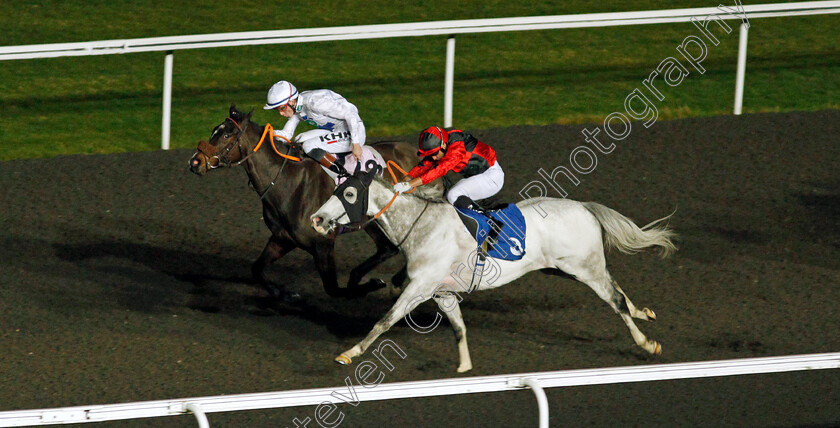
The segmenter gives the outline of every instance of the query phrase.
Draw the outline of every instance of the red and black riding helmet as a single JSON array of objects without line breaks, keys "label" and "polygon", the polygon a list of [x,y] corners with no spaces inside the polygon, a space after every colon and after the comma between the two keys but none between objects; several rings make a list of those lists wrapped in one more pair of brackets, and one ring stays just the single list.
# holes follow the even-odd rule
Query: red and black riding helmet
[{"label": "red and black riding helmet", "polygon": [[417,153],[421,157],[431,156],[441,150],[441,144],[448,142],[448,133],[441,128],[436,126],[431,126],[420,133],[419,141],[418,145],[419,149]]}]

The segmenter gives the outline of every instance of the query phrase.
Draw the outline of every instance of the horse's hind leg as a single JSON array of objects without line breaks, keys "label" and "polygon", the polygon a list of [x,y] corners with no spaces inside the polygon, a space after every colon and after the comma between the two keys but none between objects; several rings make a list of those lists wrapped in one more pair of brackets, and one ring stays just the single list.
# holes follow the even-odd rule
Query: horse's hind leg
[{"label": "horse's hind leg", "polygon": [[435,295],[434,298],[441,310],[446,314],[449,321],[453,328],[459,351],[459,364],[457,372],[462,373],[472,369],[472,365],[466,338],[466,327],[462,316],[457,298],[455,294],[443,292]]},{"label": "horse's hind leg", "polygon": [[649,320],[656,318],[651,310],[649,314],[643,310],[638,310],[612,279],[604,266],[603,258],[593,266],[564,266],[559,268],[575,276],[580,281],[589,286],[599,297],[610,305],[626,324],[636,344],[651,354],[661,354],[661,346],[658,342],[647,339],[633,321],[633,317]]},{"label": "horse's hind leg", "polygon": [[630,300],[626,296],[624,292],[619,289],[606,272],[605,276],[595,280],[584,281],[591,288],[618,313],[630,331],[635,343],[649,353],[659,355],[661,352],[661,344],[646,338],[646,337],[635,324],[633,317],[640,318],[648,320],[651,319],[645,312],[637,310]]},{"label": "horse's hind leg", "polygon": [[290,240],[272,235],[259,257],[251,266],[252,274],[258,283],[274,298],[293,299],[294,296],[287,295],[283,285],[276,285],[269,282],[265,274],[269,265],[283,257],[287,253],[296,248],[296,245]]},{"label": "horse's hind leg", "polygon": [[617,283],[614,279],[610,278],[611,284],[617,291],[623,295],[629,311],[630,315],[634,318],[640,319],[648,321],[655,321],[656,317],[655,313],[650,309],[646,307],[640,310],[636,308],[624,291],[619,287]]}]

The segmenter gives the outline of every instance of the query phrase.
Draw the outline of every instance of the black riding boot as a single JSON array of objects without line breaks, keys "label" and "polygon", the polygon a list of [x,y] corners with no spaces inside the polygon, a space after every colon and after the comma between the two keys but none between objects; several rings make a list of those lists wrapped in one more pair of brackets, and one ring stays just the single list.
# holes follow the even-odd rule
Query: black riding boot
[{"label": "black riding boot", "polygon": [[328,153],[327,153],[319,160],[320,164],[326,167],[331,171],[334,172],[340,176],[349,175],[348,173],[342,164],[338,162],[336,157]]},{"label": "black riding boot", "polygon": [[343,158],[324,151],[324,150],[317,148],[307,153],[308,156],[320,163],[324,167],[340,176],[349,175],[343,165]]}]

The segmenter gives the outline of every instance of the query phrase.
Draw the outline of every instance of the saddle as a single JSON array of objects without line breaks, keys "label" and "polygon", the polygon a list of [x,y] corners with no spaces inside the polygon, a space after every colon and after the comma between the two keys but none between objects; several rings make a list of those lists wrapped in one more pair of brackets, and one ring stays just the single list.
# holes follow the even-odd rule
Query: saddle
[{"label": "saddle", "polygon": [[484,255],[497,259],[513,261],[521,259],[525,254],[525,243],[526,227],[524,218],[519,208],[514,204],[503,204],[483,212],[465,208],[455,207],[468,232],[473,236]]},{"label": "saddle", "polygon": [[[377,175],[381,176],[385,168],[385,161],[381,154],[374,148],[366,145],[362,147],[363,153],[361,161],[357,161],[354,156],[349,156],[351,152],[344,153],[337,156],[337,161],[346,172],[358,171],[358,169],[361,165],[362,170],[367,171],[373,168],[379,168]],[[337,186],[341,184],[346,179],[340,173],[333,178]]]}]

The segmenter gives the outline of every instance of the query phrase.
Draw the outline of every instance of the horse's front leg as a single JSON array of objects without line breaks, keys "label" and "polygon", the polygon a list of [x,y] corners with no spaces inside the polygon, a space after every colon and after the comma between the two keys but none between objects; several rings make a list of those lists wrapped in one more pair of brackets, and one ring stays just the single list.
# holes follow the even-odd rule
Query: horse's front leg
[{"label": "horse's front leg", "polygon": [[292,241],[286,238],[279,237],[272,235],[259,257],[251,266],[252,274],[258,283],[274,298],[280,298],[287,301],[296,299],[296,296],[286,293],[284,284],[276,285],[269,282],[266,273],[267,268],[274,262],[280,259],[287,253],[296,248],[296,244]]},{"label": "horse's front leg", "polygon": [[388,259],[399,253],[399,250],[376,225],[370,225],[363,230],[371,237],[376,245],[377,249],[376,253],[364,261],[359,265],[351,270],[347,286],[348,295],[355,297],[360,297],[385,287],[387,285],[382,280],[374,278],[360,285],[360,282],[364,276],[376,267]]},{"label": "horse's front leg", "polygon": [[363,340],[334,359],[341,364],[350,364],[353,358],[364,353],[373,342],[407,314],[419,305],[432,297],[433,291],[432,287],[428,284],[421,284],[416,281],[412,281],[398,299],[394,305],[379,322],[377,322],[373,328]]},{"label": "horse's front leg", "polygon": [[346,297],[347,293],[347,289],[342,289],[338,286],[336,270],[334,254],[334,240],[322,240],[317,242],[311,252],[313,256],[318,272],[323,284],[325,292],[332,297]]},{"label": "horse's front leg", "polygon": [[466,328],[459,305],[459,301],[457,295],[449,292],[438,292],[434,298],[439,307],[446,315],[454,331],[459,353],[459,365],[456,372],[463,373],[472,369],[472,364],[467,343]]}]

